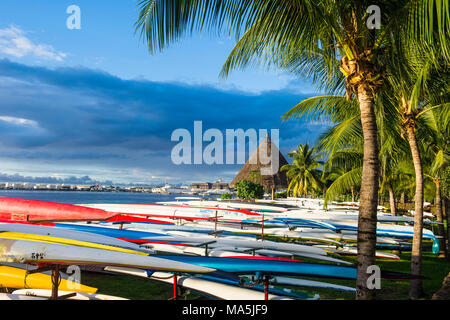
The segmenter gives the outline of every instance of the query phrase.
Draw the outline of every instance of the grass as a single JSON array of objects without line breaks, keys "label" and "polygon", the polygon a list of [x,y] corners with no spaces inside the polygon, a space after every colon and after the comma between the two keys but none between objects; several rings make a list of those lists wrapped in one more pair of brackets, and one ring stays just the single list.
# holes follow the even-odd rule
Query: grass
[{"label": "grass", "polygon": [[[82,275],[82,283],[99,289],[99,293],[123,297],[134,300],[169,300],[172,296],[172,285],[125,275],[114,275],[85,272]],[[423,281],[424,290],[426,294],[425,299],[430,299],[435,292],[439,290],[442,285],[443,280],[450,272],[450,264],[447,260],[439,258],[430,252],[424,252],[422,263],[422,274],[431,279]],[[408,300],[409,280],[398,280],[382,279],[381,285],[381,289],[377,291],[377,299],[388,300]],[[400,260],[381,259],[377,259],[377,264],[382,270],[409,273],[411,253],[400,253]],[[294,288],[320,294],[320,300],[354,300],[355,294],[351,293],[327,289],[299,287]],[[307,279],[321,281],[353,287],[355,284],[355,280],[345,280],[306,278]],[[181,298],[191,300],[204,299],[202,296],[193,292],[188,291]],[[348,257],[348,261],[356,262],[356,257]]]},{"label": "grass", "polygon": [[[132,300],[168,300],[173,297],[173,289],[172,285],[136,277],[125,275],[117,275],[92,272],[83,272],[81,278],[83,284],[98,288],[98,293],[126,298]],[[188,290],[179,298],[182,299],[186,299],[193,300],[201,298],[201,296]]]},{"label": "grass", "polygon": [[[423,299],[431,299],[432,295],[441,288],[443,280],[450,272],[450,264],[447,260],[440,258],[433,254],[428,252],[424,252],[422,262],[422,275],[430,279],[423,280],[423,287],[426,295]],[[377,299],[388,300],[407,300],[409,291],[410,282],[407,280],[401,280],[381,279],[381,289],[377,291]],[[377,259],[377,264],[381,270],[408,273],[410,272],[410,263],[411,253],[401,253],[400,260],[382,259]],[[344,292],[333,290],[313,288],[313,290],[320,295],[320,299],[325,300],[354,300],[355,293]],[[342,280],[326,279],[321,281],[353,287],[356,283],[352,280]],[[352,257],[346,260],[356,262],[356,257]],[[311,290],[311,288],[302,288],[305,290]],[[312,280],[319,280],[317,279],[309,278]]]}]

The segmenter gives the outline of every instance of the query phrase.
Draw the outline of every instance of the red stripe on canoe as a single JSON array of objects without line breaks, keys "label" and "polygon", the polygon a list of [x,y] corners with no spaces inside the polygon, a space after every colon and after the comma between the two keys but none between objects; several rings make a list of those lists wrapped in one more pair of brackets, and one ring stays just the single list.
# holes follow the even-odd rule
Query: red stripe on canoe
[{"label": "red stripe on canoe", "polygon": [[253,256],[225,256],[223,257],[230,258],[248,259],[255,260],[276,261],[296,262],[302,262],[304,261],[287,258],[277,257],[271,257]]},{"label": "red stripe on canoe", "polygon": [[106,220],[106,222],[137,222],[152,223],[165,224],[170,225],[174,225],[174,223],[172,222],[165,221],[152,219],[146,218],[135,217],[127,215],[123,215],[121,214],[116,216],[115,216]]},{"label": "red stripe on canoe", "polygon": [[[201,217],[193,216],[188,216],[170,215],[154,214],[134,213],[130,213],[116,212],[115,214],[123,215],[127,215],[127,214],[135,216],[139,216],[161,218],[177,219],[190,220],[197,220],[214,221],[217,219],[212,217],[210,218]],[[218,218],[217,221],[232,221],[239,222],[242,220],[234,219],[224,219]]]},{"label": "red stripe on canoe", "polygon": [[153,241],[149,240],[133,239],[121,238],[117,238],[117,239],[138,244],[152,243],[159,244],[166,244],[178,246],[193,247],[193,245],[186,244],[182,243],[166,242],[162,241]]}]

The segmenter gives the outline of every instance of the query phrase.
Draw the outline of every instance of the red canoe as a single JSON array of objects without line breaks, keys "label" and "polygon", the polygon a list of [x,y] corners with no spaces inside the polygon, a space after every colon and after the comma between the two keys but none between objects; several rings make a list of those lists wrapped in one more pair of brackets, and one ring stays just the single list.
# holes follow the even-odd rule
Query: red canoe
[{"label": "red canoe", "polygon": [[117,214],[100,209],[84,207],[68,204],[58,203],[45,201],[24,199],[14,198],[0,197],[0,219],[2,219],[35,222],[52,221],[92,221],[97,220],[102,221],[110,218]]}]

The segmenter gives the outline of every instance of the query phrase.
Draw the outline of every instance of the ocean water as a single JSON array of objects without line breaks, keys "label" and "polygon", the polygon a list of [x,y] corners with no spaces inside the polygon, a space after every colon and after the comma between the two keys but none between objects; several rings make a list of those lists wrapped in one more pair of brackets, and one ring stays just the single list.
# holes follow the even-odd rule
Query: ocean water
[{"label": "ocean water", "polygon": [[134,193],[128,192],[94,192],[72,191],[50,191],[4,190],[0,190],[0,197],[7,197],[29,199],[55,202],[71,204],[102,203],[137,203],[142,204],[149,203],[153,203],[165,201],[175,201],[175,197],[181,197],[184,195],[170,194]]}]

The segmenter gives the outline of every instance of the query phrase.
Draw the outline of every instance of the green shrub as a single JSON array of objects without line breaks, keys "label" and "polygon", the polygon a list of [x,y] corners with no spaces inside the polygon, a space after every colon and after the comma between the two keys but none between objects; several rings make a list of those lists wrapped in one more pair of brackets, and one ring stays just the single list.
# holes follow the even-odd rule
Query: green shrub
[{"label": "green shrub", "polygon": [[275,193],[275,199],[287,198],[287,191],[285,191],[283,192]]},{"label": "green shrub", "polygon": [[263,186],[258,183],[255,183],[251,181],[247,180],[241,180],[236,184],[237,192],[237,196],[242,199],[259,199],[263,198],[264,194],[264,190]]},{"label": "green shrub", "polygon": [[232,195],[229,193],[225,193],[221,195],[220,199],[232,199]]}]

